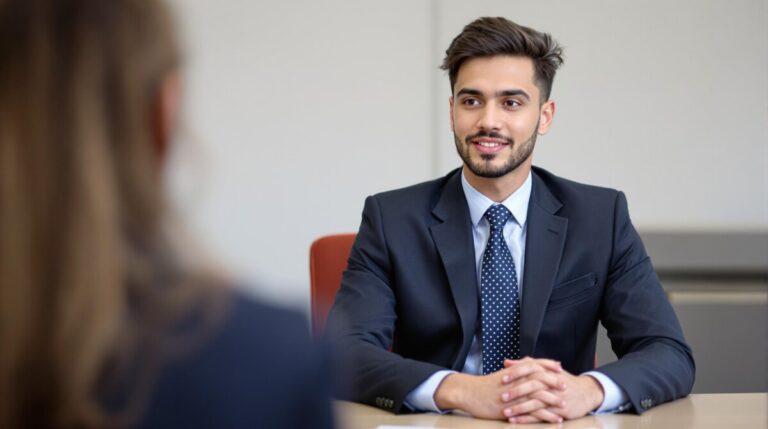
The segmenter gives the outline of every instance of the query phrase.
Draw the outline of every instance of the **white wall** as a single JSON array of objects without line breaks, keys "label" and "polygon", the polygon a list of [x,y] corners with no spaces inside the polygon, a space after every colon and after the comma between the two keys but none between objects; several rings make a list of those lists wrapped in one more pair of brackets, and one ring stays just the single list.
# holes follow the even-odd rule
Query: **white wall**
[{"label": "white wall", "polygon": [[765,1],[542,1],[314,1],[174,0],[187,45],[187,132],[180,138],[176,172],[184,186],[174,188],[186,216],[212,250],[257,293],[306,308],[308,300],[308,247],[313,239],[324,234],[356,230],[365,195],[433,178],[458,165],[447,120],[448,79],[437,68],[447,45],[464,24],[481,15],[501,15],[551,33],[566,46],[566,64],[556,78],[553,95],[559,106],[553,131],[538,141],[536,163],[569,178],[626,190],[634,219],[640,229],[705,229],[728,230],[768,229],[768,7]]},{"label": "white wall", "polygon": [[176,5],[186,32],[188,59],[188,127],[201,143],[187,158],[197,159],[192,176],[203,170],[202,188],[182,198],[188,216],[217,255],[248,281],[248,285],[278,300],[305,305],[308,299],[308,248],[313,239],[324,234],[357,230],[364,197],[374,192],[429,179],[431,168],[429,139],[430,107],[430,67],[428,61],[430,42],[428,4],[414,6],[411,1],[277,1],[268,3],[230,0],[219,2],[179,0]]}]

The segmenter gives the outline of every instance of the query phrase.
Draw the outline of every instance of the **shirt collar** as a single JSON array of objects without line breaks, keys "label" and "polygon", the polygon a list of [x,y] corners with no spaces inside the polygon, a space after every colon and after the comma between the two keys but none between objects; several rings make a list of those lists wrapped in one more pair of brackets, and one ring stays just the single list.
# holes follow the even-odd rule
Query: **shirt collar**
[{"label": "shirt collar", "polygon": [[[508,198],[501,202],[512,214],[515,220],[521,227],[525,226],[532,186],[532,175],[530,171],[524,183],[512,194]],[[468,204],[471,220],[474,227],[478,226],[488,208],[495,203],[470,185],[465,176],[464,169],[462,169],[461,176],[461,181],[464,194]]]}]

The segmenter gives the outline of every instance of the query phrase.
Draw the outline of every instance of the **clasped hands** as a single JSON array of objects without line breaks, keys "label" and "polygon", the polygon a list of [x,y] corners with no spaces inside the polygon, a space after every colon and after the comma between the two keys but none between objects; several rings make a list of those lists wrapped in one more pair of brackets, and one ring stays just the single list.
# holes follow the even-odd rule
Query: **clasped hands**
[{"label": "clasped hands", "polygon": [[435,402],[440,409],[459,409],[479,418],[505,420],[511,423],[536,423],[541,422],[558,423],[564,420],[581,417],[598,408],[603,400],[602,386],[592,377],[572,375],[563,369],[558,361],[546,359],[536,359],[527,357],[520,360],[505,360],[503,369],[491,374],[480,376],[458,373],[448,375],[442,382],[435,393]]}]

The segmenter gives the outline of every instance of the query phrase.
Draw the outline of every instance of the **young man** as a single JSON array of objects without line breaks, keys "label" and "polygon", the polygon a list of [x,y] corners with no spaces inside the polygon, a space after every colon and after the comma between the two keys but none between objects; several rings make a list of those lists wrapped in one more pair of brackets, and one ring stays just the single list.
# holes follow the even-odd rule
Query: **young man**
[{"label": "young man", "polygon": [[[447,49],[443,67],[448,72],[453,93],[449,102],[456,147],[464,166],[439,179],[367,198],[362,222],[328,325],[350,360],[353,384],[352,399],[397,412],[459,409],[481,418],[506,419],[513,423],[558,422],[591,413],[630,410],[640,413],[653,406],[689,394],[694,380],[694,362],[677,320],[628,215],[626,200],[622,192],[570,182],[531,164],[536,137],[547,132],[555,115],[555,103],[548,98],[556,70],[562,62],[561,49],[550,36],[501,18],[481,18],[467,25]],[[619,360],[593,370],[597,323],[604,324]]]}]

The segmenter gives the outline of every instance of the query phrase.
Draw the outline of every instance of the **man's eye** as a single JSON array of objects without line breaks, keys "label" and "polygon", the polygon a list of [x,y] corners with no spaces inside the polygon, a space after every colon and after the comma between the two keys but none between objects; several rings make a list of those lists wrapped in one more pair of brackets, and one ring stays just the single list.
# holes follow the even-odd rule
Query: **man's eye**
[{"label": "man's eye", "polygon": [[505,100],[504,105],[509,108],[515,108],[521,106],[521,103],[517,100],[512,99],[508,100]]},{"label": "man's eye", "polygon": [[472,98],[467,98],[462,101],[462,103],[466,106],[476,106],[480,104],[480,101],[476,99]]}]

